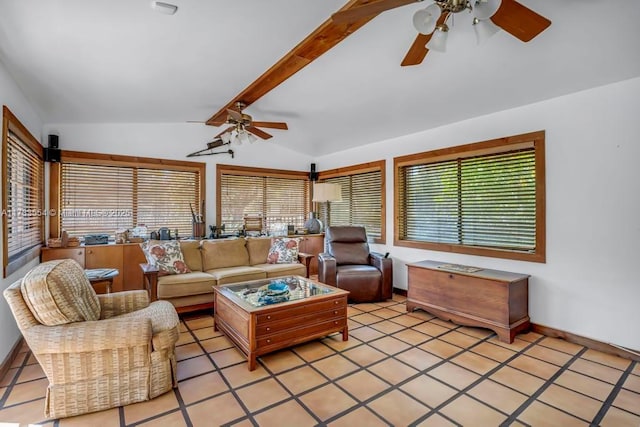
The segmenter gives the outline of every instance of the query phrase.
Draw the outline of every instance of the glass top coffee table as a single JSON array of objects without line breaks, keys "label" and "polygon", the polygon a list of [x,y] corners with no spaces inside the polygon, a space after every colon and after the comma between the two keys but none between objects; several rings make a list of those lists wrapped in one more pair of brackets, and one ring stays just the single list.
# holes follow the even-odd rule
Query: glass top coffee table
[{"label": "glass top coffee table", "polygon": [[349,292],[298,276],[279,277],[227,285],[214,286],[214,306],[215,330],[220,330],[248,357],[248,370],[254,370],[256,366],[256,358],[265,354],[324,336],[336,332],[342,332],[343,341],[348,340],[347,311],[347,297]]}]

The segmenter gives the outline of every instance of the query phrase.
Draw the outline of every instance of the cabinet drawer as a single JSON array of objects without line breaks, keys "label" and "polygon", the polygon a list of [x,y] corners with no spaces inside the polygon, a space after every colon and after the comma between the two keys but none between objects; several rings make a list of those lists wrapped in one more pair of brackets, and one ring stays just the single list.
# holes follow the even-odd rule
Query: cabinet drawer
[{"label": "cabinet drawer", "polygon": [[336,307],[330,310],[319,312],[307,312],[303,315],[293,316],[289,318],[278,321],[266,323],[257,326],[256,331],[256,336],[260,337],[266,335],[278,333],[291,329],[295,329],[326,320],[337,318],[342,318],[346,317],[347,308],[343,306],[344,307]]},{"label": "cabinet drawer", "polygon": [[320,336],[346,327],[347,321],[345,317],[326,320],[327,321],[316,323],[298,328],[294,328],[283,331],[282,332],[258,338],[257,343],[257,348],[261,349],[272,346],[280,345],[284,343],[288,345],[292,345],[302,338],[306,341],[313,336]]},{"label": "cabinet drawer", "polygon": [[296,307],[283,307],[268,313],[261,314],[257,316],[256,323],[259,326],[264,324],[310,313],[316,313],[334,308],[346,308],[347,302],[346,297],[339,297],[311,304],[303,305]]}]

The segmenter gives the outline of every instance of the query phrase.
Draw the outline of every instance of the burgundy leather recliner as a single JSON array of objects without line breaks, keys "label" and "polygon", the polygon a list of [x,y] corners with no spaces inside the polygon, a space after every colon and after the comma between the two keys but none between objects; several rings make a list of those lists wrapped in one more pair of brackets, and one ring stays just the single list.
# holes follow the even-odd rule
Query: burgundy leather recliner
[{"label": "burgundy leather recliner", "polygon": [[385,258],[382,254],[370,252],[364,227],[354,226],[331,226],[326,229],[325,236],[325,252],[318,255],[318,281],[350,292],[349,300],[355,302],[368,302],[383,301],[392,297],[393,264],[391,258]]}]

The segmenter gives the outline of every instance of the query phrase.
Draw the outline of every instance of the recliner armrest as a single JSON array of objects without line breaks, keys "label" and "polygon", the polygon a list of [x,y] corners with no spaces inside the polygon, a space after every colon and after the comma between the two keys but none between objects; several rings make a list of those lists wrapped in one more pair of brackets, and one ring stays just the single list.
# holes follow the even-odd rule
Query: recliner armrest
[{"label": "recliner armrest", "polygon": [[393,288],[393,262],[391,258],[386,257],[382,254],[371,251],[369,259],[370,265],[375,267],[381,271],[382,279],[382,298],[387,299],[392,298]]},{"label": "recliner armrest", "polygon": [[337,284],[336,268],[337,264],[336,259],[328,253],[319,253],[318,256],[318,280],[321,282],[331,286],[336,286]]}]

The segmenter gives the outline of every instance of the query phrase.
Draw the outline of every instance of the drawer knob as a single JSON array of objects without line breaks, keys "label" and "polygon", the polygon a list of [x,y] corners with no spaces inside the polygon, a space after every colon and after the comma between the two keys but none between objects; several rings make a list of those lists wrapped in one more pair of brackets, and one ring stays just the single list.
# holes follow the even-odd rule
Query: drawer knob
[{"label": "drawer knob", "polygon": [[271,318],[270,314],[269,316],[268,314],[267,319],[270,320]]},{"label": "drawer knob", "polygon": [[334,321],[334,324],[337,325],[338,325],[339,322],[338,321]]},{"label": "drawer knob", "polygon": [[334,304],[337,305],[339,304],[339,301],[334,301]]},{"label": "drawer knob", "polygon": [[271,343],[271,339],[267,339],[266,341],[267,343]]},{"label": "drawer knob", "polygon": [[334,314],[336,314],[337,316],[338,312],[337,309],[336,311],[335,309]]},{"label": "drawer knob", "polygon": [[453,274],[449,274],[449,278],[452,279],[454,278],[454,275]]},{"label": "drawer knob", "polygon": [[267,326],[266,331],[270,331],[271,329],[272,328],[268,327]]}]

